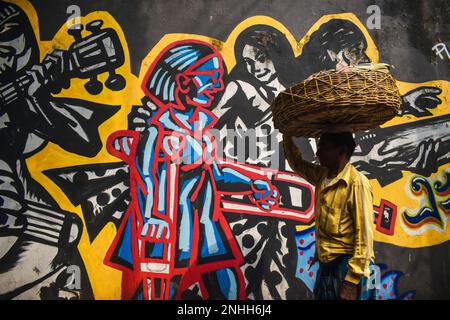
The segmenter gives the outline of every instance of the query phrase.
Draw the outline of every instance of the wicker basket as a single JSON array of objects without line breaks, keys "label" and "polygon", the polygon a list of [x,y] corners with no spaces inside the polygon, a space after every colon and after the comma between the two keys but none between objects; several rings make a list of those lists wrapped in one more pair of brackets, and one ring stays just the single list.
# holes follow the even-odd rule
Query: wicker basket
[{"label": "wicker basket", "polygon": [[393,118],[399,111],[401,99],[395,80],[385,68],[372,65],[368,67],[354,67],[346,72],[338,72],[334,70],[322,71],[311,76],[303,82],[280,93],[271,105],[275,127],[283,133],[295,136],[318,137],[325,128],[333,124],[345,125],[351,127],[354,132],[366,130],[380,125]]}]

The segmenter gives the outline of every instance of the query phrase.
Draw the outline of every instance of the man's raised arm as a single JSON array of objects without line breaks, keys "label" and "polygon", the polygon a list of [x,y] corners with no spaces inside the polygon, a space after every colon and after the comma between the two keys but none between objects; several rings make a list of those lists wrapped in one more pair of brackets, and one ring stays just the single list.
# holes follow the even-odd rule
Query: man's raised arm
[{"label": "man's raised arm", "polygon": [[315,164],[309,162],[303,159],[300,152],[294,143],[291,136],[283,134],[283,145],[285,156],[288,161],[289,165],[294,171],[296,173],[302,177],[310,183],[315,186],[319,183],[321,177],[325,172],[325,168]]}]

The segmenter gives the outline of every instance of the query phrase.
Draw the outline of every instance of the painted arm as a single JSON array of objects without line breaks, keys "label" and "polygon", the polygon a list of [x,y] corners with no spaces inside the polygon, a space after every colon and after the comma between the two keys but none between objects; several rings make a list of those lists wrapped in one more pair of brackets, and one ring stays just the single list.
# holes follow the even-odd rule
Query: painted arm
[{"label": "painted arm", "polygon": [[212,111],[218,120],[215,126],[217,128],[223,128],[227,123],[230,117],[225,116],[229,111],[233,110],[233,98],[236,94],[238,89],[238,84],[234,81],[230,81],[227,85],[224,93],[221,99],[217,105]]},{"label": "painted arm", "polygon": [[[144,237],[148,235],[152,239],[157,241],[164,240],[168,240],[170,236],[170,231],[169,222],[161,217],[167,214],[165,206],[166,202],[167,190],[166,186],[167,182],[167,162],[159,163],[155,162],[155,154],[157,151],[155,145],[158,138],[158,130],[155,126],[150,125],[147,130],[148,136],[144,150],[143,166],[142,171],[147,193],[144,204],[144,214],[145,222],[142,228],[141,235]],[[159,217],[152,215],[157,210]],[[161,238],[166,229],[165,237]],[[157,208],[153,208],[156,204]]]},{"label": "painted arm", "polygon": [[245,174],[233,168],[227,167],[219,168],[215,160],[212,164],[212,169],[216,183],[217,188],[221,191],[226,191],[236,193],[244,193],[249,194],[250,201],[264,210],[270,210],[272,206],[276,206],[278,202],[279,192],[269,181],[261,179],[255,179],[253,180]]},{"label": "painted arm", "polygon": [[232,168],[228,167],[219,168],[219,167],[216,161],[213,161],[212,166],[214,176],[216,184],[218,189],[222,191],[227,191],[232,190],[239,193],[250,192],[251,190],[251,186],[252,180],[245,175]]}]

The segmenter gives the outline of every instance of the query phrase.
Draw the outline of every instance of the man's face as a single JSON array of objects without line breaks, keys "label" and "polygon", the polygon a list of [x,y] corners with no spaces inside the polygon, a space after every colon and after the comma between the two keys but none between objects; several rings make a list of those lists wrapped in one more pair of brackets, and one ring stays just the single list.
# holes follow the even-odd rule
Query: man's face
[{"label": "man's face", "polygon": [[339,163],[341,157],[345,156],[343,148],[335,145],[331,140],[324,136],[319,139],[318,147],[317,150],[316,155],[319,159],[321,165],[328,168],[332,168],[336,166],[336,163]]},{"label": "man's face", "polygon": [[258,80],[262,82],[266,83],[270,81],[274,78],[276,71],[273,63],[262,50],[253,46],[249,45],[245,45],[243,49],[243,58],[246,63],[247,71],[252,75]]}]

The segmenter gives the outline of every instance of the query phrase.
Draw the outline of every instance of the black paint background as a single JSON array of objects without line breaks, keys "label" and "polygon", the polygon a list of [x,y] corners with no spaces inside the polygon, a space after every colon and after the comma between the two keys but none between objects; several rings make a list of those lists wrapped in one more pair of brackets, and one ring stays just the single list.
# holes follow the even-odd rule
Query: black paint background
[{"label": "black paint background", "polygon": [[[368,16],[366,10],[369,5],[376,4],[380,6],[382,11],[381,30],[368,30],[380,53],[380,61],[392,64],[396,67],[392,72],[398,80],[410,82],[422,82],[439,79],[450,80],[449,60],[441,60],[431,49],[433,45],[443,41],[450,49],[449,32],[450,2],[445,0],[422,1],[414,0],[359,1],[277,0],[270,1],[246,0],[154,0],[150,1],[138,0],[123,1],[53,0],[32,0],[39,16],[41,40],[50,40],[67,19],[66,9],[70,5],[75,4],[80,5],[82,16],[94,11],[107,11],[116,19],[123,29],[130,52],[133,73],[138,75],[141,61],[165,33],[189,33],[203,35],[222,40],[226,39],[235,26],[247,18],[257,15],[267,15],[284,24],[297,40],[301,39],[313,24],[323,15],[335,13],[353,12],[364,24]],[[405,273],[399,284],[399,293],[416,289],[418,299],[450,299],[450,274],[447,269],[450,258],[450,241],[444,244],[427,248],[411,249],[380,243],[376,244],[377,261],[387,264],[389,270],[400,270]]]},{"label": "black paint background", "polygon": [[396,67],[392,73],[398,80],[410,82],[423,82],[438,79],[450,80],[450,63],[448,59],[442,61],[431,48],[439,42],[444,42],[450,50],[449,22],[450,12],[450,2],[445,0],[364,0],[339,1],[333,0],[169,0],[56,0],[31,0],[38,13],[42,40],[50,40],[69,16],[66,12],[67,6],[75,4],[81,8],[81,14],[85,15],[93,11],[107,11],[116,19],[123,29],[129,46],[133,73],[138,74],[141,61],[165,33],[189,33],[203,35],[222,40],[226,39],[235,26],[247,18],[257,15],[269,16],[284,24],[297,40],[301,39],[313,24],[322,16],[328,14],[349,12],[354,13],[364,25],[369,16],[366,12],[368,5],[375,4],[381,8],[381,30],[368,30],[380,53],[380,61],[392,64]]}]

